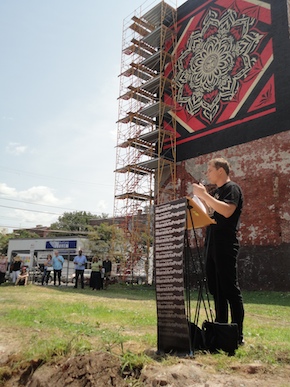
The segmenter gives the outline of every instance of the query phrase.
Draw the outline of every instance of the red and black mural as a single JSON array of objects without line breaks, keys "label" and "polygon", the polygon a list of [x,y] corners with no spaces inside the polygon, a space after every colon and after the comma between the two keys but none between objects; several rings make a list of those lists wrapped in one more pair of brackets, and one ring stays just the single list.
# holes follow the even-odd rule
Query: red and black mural
[{"label": "red and black mural", "polygon": [[[290,117],[288,110],[290,91],[289,83],[290,77],[289,54],[290,50],[286,0],[209,0],[190,0],[178,9],[178,35],[175,47],[175,67],[171,63],[166,67],[165,75],[174,80],[176,87],[176,110],[170,112],[163,124],[169,129],[173,117],[177,123],[177,161],[183,160],[229,147],[290,129]],[[169,90],[164,97],[166,103],[174,105],[172,94]],[[165,146],[164,152],[170,151],[170,146]],[[171,52],[172,47],[166,47]]]}]

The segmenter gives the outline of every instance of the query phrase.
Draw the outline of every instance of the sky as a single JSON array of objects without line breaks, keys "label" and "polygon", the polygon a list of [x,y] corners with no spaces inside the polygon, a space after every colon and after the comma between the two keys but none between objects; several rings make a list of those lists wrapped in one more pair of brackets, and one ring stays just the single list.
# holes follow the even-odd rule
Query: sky
[{"label": "sky", "polygon": [[[114,205],[114,188],[116,160],[116,140],[118,113],[118,100],[120,83],[123,22],[142,9],[149,9],[160,1],[118,0],[107,1],[87,0],[0,0],[0,46],[1,50],[0,75],[0,230],[7,229],[9,233],[15,228],[29,228],[38,225],[49,226],[65,212],[84,211],[97,215],[107,214],[112,217]],[[167,1],[171,5],[180,6],[184,1]]]}]

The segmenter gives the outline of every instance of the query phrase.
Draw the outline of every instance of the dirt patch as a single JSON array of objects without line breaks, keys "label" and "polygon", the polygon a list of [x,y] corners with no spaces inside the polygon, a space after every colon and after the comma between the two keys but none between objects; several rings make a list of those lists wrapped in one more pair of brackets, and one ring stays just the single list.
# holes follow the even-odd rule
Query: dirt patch
[{"label": "dirt patch", "polygon": [[[42,364],[42,360],[37,360],[24,365],[16,374],[12,372],[13,365],[17,359],[11,355],[6,363],[2,365],[2,369],[7,368],[6,380],[1,386],[10,387],[24,386],[29,387],[103,387],[107,386],[120,387],[130,386],[135,387],[157,387],[161,386],[174,387],[284,387],[290,387],[290,367],[282,370],[270,369],[260,363],[234,366],[227,372],[218,372],[209,365],[205,365],[194,359],[179,359],[175,364],[167,365],[155,362],[154,364],[145,366],[143,370],[133,370],[133,372],[123,372],[119,357],[105,352],[90,352],[90,353],[64,359],[52,364]],[[2,372],[2,382],[5,377]]]},{"label": "dirt patch", "polygon": [[191,360],[182,360],[177,364],[170,366],[146,366],[142,372],[140,380],[145,381],[144,386],[153,387],[157,386],[178,387],[271,387],[283,387],[290,386],[290,368],[285,376],[285,373],[279,375],[276,373],[271,375],[269,372],[265,372],[265,367],[260,365],[250,364],[238,369],[232,370],[228,373],[218,372],[211,367],[196,362]]},{"label": "dirt patch", "polygon": [[[59,362],[41,365],[41,360],[34,361],[22,366],[21,371],[16,374],[12,372],[11,378],[5,382],[4,387],[10,387],[22,386],[31,387],[62,387],[66,386],[81,387],[113,386],[118,387],[128,386],[121,373],[121,364],[119,358],[104,352],[92,352],[85,355],[81,355],[60,360]],[[10,356],[7,366],[17,360]]]}]

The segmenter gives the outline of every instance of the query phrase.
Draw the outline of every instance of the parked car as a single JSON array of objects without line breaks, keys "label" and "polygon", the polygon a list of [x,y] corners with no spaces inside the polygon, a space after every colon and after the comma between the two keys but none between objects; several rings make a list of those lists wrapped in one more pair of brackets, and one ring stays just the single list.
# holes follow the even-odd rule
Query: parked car
[{"label": "parked car", "polygon": [[[89,285],[90,282],[91,272],[93,270],[89,269],[85,269],[84,272],[84,281],[85,285]],[[75,274],[74,272],[71,276],[71,281],[74,285],[75,283]]]},{"label": "parked car", "polygon": [[74,282],[72,280],[73,276],[75,276],[74,272],[73,274],[71,273],[67,274],[69,273],[63,273],[62,271],[61,282],[64,283],[70,283]]},{"label": "parked car", "polygon": [[129,269],[128,269],[123,273],[125,274],[120,274],[119,279],[120,282],[124,282],[132,284],[136,284],[141,285],[145,283],[146,281],[146,273],[142,271],[133,271],[133,272]]}]

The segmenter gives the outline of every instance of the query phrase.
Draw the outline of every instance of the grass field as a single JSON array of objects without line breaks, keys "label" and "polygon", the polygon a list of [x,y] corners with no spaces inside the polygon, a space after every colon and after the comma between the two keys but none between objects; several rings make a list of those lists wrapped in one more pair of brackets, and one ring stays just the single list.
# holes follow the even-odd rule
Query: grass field
[{"label": "grass field", "polygon": [[[54,356],[65,356],[69,354],[78,354],[93,350],[105,350],[126,357],[129,353],[139,357],[150,350],[156,351],[157,333],[157,323],[155,293],[154,288],[143,286],[112,285],[106,290],[97,292],[87,288],[83,290],[65,286],[60,287],[32,285],[20,288],[5,284],[0,286],[0,301],[1,329],[0,346],[8,353],[17,352],[19,361],[40,358],[48,361]],[[244,332],[246,345],[238,349],[234,358],[221,354],[210,356],[200,353],[195,354],[204,361],[214,362],[214,366],[226,368],[233,361],[242,363],[257,362],[278,367],[289,366],[290,362],[290,293],[268,292],[244,292],[245,314]],[[195,309],[196,293],[193,293],[191,310]],[[202,311],[199,322],[202,323],[204,316]]]}]

